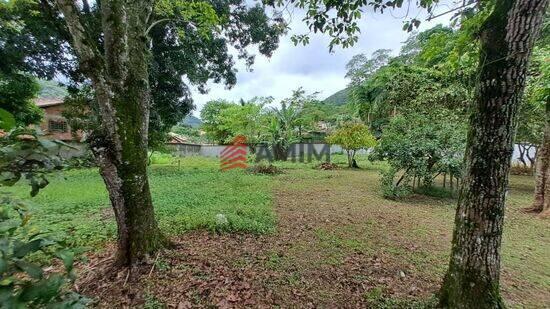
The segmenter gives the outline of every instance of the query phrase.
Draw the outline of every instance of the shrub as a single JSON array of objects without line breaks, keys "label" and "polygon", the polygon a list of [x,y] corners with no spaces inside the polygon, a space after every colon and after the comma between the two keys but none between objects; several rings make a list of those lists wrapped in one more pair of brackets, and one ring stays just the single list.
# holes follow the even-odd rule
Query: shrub
[{"label": "shrub", "polygon": [[[63,288],[74,280],[73,266],[74,252],[67,249],[63,242],[48,238],[41,232],[29,225],[30,215],[24,202],[14,199],[9,194],[3,193],[0,197],[0,308],[28,308],[43,307],[47,304],[52,307],[82,307],[87,303],[86,299],[75,293],[68,292]],[[60,142],[55,142],[41,139],[37,132],[30,128],[15,128],[9,114],[0,109],[0,124],[2,129],[9,130],[0,134],[0,186],[13,186],[22,178],[27,180],[31,188],[30,196],[34,196],[43,188],[49,184],[46,175],[63,167],[61,159],[52,151],[60,145],[70,146]],[[46,269],[52,269],[56,259],[64,265],[65,271],[55,272],[46,271]],[[48,261],[44,267],[36,262],[38,255]]]},{"label": "shrub", "polygon": [[[46,304],[57,307],[74,307],[79,305],[83,307],[90,301],[75,293],[63,289],[75,279],[73,271],[74,252],[66,248],[63,242],[48,238],[30,225],[30,215],[25,204],[21,201],[12,198],[8,195],[4,195],[0,200],[0,274],[2,279],[0,283],[0,308],[40,307]],[[54,272],[46,271],[44,267],[35,262],[38,251],[42,253],[41,258],[50,261],[45,265],[54,265],[56,259],[64,265],[64,271]]]},{"label": "shrub", "polygon": [[412,113],[405,115],[398,115],[392,118],[384,131],[381,139],[368,158],[372,160],[384,160],[391,166],[390,170],[384,172],[382,183],[386,197],[396,197],[410,192],[411,180],[418,179],[422,181],[422,186],[427,187],[432,186],[434,179],[441,174],[447,174],[454,179],[461,177],[462,166],[466,135],[463,121],[455,119],[454,115],[439,114],[435,115],[417,114]]},{"label": "shrub", "polygon": [[337,165],[333,163],[328,162],[324,162],[316,166],[317,169],[324,170],[333,170],[338,169],[338,165]]},{"label": "shrub", "polygon": [[275,175],[283,173],[283,170],[271,164],[267,164],[263,162],[259,162],[259,163],[255,165],[250,167],[247,169],[249,173],[256,174]]},{"label": "shrub", "polygon": [[394,184],[394,179],[397,171],[394,167],[390,167],[389,169],[381,172],[381,183],[382,193],[385,198],[391,199],[395,199],[403,197],[408,195],[412,192],[411,188],[408,184],[407,186],[409,175],[403,174],[401,180]]}]

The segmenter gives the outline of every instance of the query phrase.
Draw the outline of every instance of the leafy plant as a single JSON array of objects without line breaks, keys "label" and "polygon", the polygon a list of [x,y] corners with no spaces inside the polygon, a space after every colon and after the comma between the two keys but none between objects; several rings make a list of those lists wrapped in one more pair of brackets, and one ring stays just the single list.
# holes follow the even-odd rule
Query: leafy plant
[{"label": "leafy plant", "polygon": [[10,186],[16,183],[23,177],[28,181],[31,187],[31,196],[34,196],[49,183],[45,175],[63,167],[62,159],[55,155],[55,150],[62,146],[73,147],[60,141],[51,141],[40,138],[39,134],[36,130],[29,128],[17,128],[5,133],[0,139],[0,184]]},{"label": "leafy plant", "polygon": [[[63,242],[50,238],[29,224],[31,216],[25,203],[12,197],[9,193],[1,193],[0,198],[0,308],[28,308],[41,307],[46,304],[58,307],[82,307],[87,303],[86,299],[74,293],[65,291],[64,287],[75,279],[73,271],[74,253],[66,247]],[[49,183],[46,178],[46,174],[61,168],[62,164],[60,159],[50,152],[59,145],[53,142],[41,139],[36,131],[28,128],[19,128],[13,129],[14,123],[8,113],[1,113],[0,118],[4,128],[12,131],[0,135],[0,186],[14,186],[23,176],[27,179],[31,188],[30,195],[34,196]],[[50,262],[44,267],[36,262],[36,256],[39,252]],[[65,271],[49,271],[55,263],[53,260],[58,260],[64,265]]]},{"label": "leafy plant", "polygon": [[376,145],[376,141],[374,137],[370,132],[366,125],[359,123],[347,123],[326,138],[327,142],[331,144],[336,144],[341,146],[347,152],[348,164],[349,167],[359,167],[355,161],[355,155],[357,150],[370,148]]},{"label": "leafy plant", "polygon": [[415,180],[422,181],[423,186],[430,187],[437,176],[441,174],[450,174],[452,179],[461,177],[463,155],[466,137],[464,123],[455,118],[452,114],[439,113],[435,115],[415,114],[394,116],[386,128],[380,142],[374,149],[370,156],[370,160],[386,160],[391,168],[383,173],[382,184],[385,197],[397,197],[402,196],[410,192],[411,182],[414,187]]},{"label": "leafy plant", "polygon": [[[75,277],[73,269],[74,252],[66,248],[63,242],[49,238],[44,234],[38,231],[29,224],[31,216],[25,203],[6,194],[0,197],[0,308],[29,308],[40,307],[47,304],[59,307],[83,307],[89,300],[72,292],[67,292],[63,288],[74,281]],[[46,265],[54,265],[56,259],[64,265],[64,271],[50,271],[50,266],[44,267],[34,262],[37,252],[41,252],[50,262]]]}]

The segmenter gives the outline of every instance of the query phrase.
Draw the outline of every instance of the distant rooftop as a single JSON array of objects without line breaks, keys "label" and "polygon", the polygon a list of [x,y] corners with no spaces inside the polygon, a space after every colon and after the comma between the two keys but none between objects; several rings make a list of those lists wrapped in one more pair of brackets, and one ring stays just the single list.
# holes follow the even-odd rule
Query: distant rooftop
[{"label": "distant rooftop", "polygon": [[35,104],[39,107],[45,107],[52,106],[56,105],[63,104],[63,99],[57,98],[38,98],[34,100]]},{"label": "distant rooftop", "polygon": [[172,132],[169,132],[168,135],[169,135],[169,139],[168,144],[184,144],[189,143],[188,139],[184,136],[176,134]]}]

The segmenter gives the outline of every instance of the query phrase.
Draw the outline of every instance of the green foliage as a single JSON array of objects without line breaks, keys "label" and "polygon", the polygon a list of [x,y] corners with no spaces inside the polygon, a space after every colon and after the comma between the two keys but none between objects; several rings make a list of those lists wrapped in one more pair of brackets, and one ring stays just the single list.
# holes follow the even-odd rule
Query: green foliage
[{"label": "green foliage", "polygon": [[366,125],[359,123],[346,123],[326,138],[326,141],[330,144],[335,144],[339,145],[344,149],[345,149],[348,155],[348,166],[352,167],[354,163],[355,154],[358,149],[367,149],[376,146],[376,140]]},{"label": "green foliage", "polygon": [[391,50],[387,49],[380,49],[373,52],[369,59],[365,54],[360,54],[353,56],[351,60],[346,64],[347,74],[346,72],[346,77],[351,79],[351,85],[360,85],[368,79],[382,67],[386,65],[391,58],[390,55]]},{"label": "green foliage", "polygon": [[465,147],[466,133],[465,124],[451,114],[411,114],[407,115],[399,115],[393,118],[385,130],[383,136],[371,155],[371,160],[386,160],[390,166],[389,170],[383,173],[382,183],[385,197],[400,197],[409,191],[410,181],[414,178],[421,179],[425,187],[431,186],[436,176],[442,173],[447,173],[457,178],[461,177],[463,154]]},{"label": "green foliage", "polygon": [[46,175],[63,167],[63,163],[59,157],[53,154],[62,145],[69,146],[61,142],[41,139],[35,130],[28,128],[17,128],[12,130],[0,138],[0,185],[5,186],[10,186],[16,183],[23,177],[26,179],[31,187],[31,196],[34,196],[50,182],[46,179]]},{"label": "green foliage", "polygon": [[221,118],[222,111],[231,107],[233,103],[223,100],[215,100],[207,102],[200,112],[200,116],[203,122],[201,127],[205,132],[208,139],[217,143],[223,143],[228,140],[231,133],[226,130],[223,125],[224,119]]},{"label": "green foliage", "polygon": [[33,77],[26,74],[16,73],[5,73],[0,70],[0,106],[13,115],[18,125],[26,126],[26,125],[39,123],[43,115],[42,110],[34,104],[33,100],[36,96],[39,89],[38,85]]},{"label": "green foliage", "polygon": [[322,102],[329,105],[344,105],[348,103],[349,99],[349,92],[350,92],[349,88],[345,88],[331,95],[323,100]]},{"label": "green foliage", "polygon": [[545,119],[545,111],[546,105],[550,104],[550,85],[548,81],[550,78],[550,47],[546,46],[539,46],[534,49],[523,102],[520,106],[519,112],[518,127],[516,137],[516,142],[537,145],[542,142],[544,129]]},{"label": "green foliage", "polygon": [[[0,273],[1,277],[0,284],[0,308],[40,308],[46,305],[67,308],[83,308],[90,301],[77,294],[65,290],[66,286],[74,281],[75,277],[73,270],[74,252],[68,249],[64,243],[48,237],[39,231],[29,223],[31,216],[25,203],[9,196],[4,193],[0,198]],[[46,270],[57,259],[64,267],[64,271],[54,271]],[[48,259],[47,268],[35,262],[33,258],[38,253],[42,253],[42,259]]]},{"label": "green foliage", "polygon": [[333,133],[327,137],[327,142],[331,144],[336,144],[342,146],[343,149],[348,150],[352,150],[367,149],[372,147],[376,145],[376,141],[368,129],[364,124],[356,123],[347,123],[338,129]]},{"label": "green foliage", "polygon": [[287,161],[287,152],[290,146],[291,145],[299,141],[299,134],[300,112],[301,106],[291,99],[282,100],[280,108],[272,108],[270,114],[270,121],[267,130],[267,141],[273,151],[274,156],[274,160]]},{"label": "green foliage", "polygon": [[390,168],[385,170],[381,171],[381,177],[380,181],[382,192],[384,198],[392,199],[396,199],[407,196],[412,192],[412,188],[409,184],[410,178],[411,178],[409,174],[403,174],[403,184],[394,184],[396,175],[398,173],[399,169],[391,165]]},{"label": "green foliage", "polygon": [[[200,92],[206,92],[206,82],[223,83],[230,88],[236,82],[235,60],[228,47],[232,46],[248,66],[253,64],[254,56],[249,53],[255,44],[261,54],[268,56],[278,47],[279,37],[286,31],[286,24],[280,16],[271,17],[262,5],[249,5],[244,1],[206,1],[156,1],[147,34],[151,41],[149,63],[149,83],[151,90],[151,107],[149,125],[149,148],[158,150],[166,139],[170,129],[184,118],[193,108],[189,84],[197,87]],[[86,77],[82,75],[69,39],[71,37],[54,1],[22,0],[0,1],[0,73],[22,72],[49,79],[59,75],[67,77],[69,86],[85,93],[79,94],[72,93],[73,100],[82,102],[81,111],[86,106],[90,114],[80,113],[84,117],[90,117],[90,122],[83,118],[74,120],[83,124],[91,122],[97,124],[97,109],[93,100],[94,93],[86,88]],[[90,1],[80,7],[79,15],[82,20],[89,39],[98,46],[103,46],[103,36],[101,24],[100,2]],[[23,122],[37,122],[37,117]],[[13,101],[14,106],[19,107],[24,105]],[[26,100],[24,96],[18,96],[17,100]],[[32,87],[23,87],[22,90],[32,90]],[[0,101],[7,97],[0,94]]]},{"label": "green foliage", "polygon": [[[16,121],[14,116],[9,112],[5,110],[0,108],[0,130],[7,131],[5,130],[10,130],[14,127],[16,126]],[[2,133],[6,134],[3,132],[2,132]]]},{"label": "green foliage", "polygon": [[245,136],[247,143],[254,144],[261,142],[266,133],[266,125],[268,120],[264,106],[272,99],[264,100],[255,99],[249,102],[243,102],[241,105],[233,104],[219,112],[219,118],[221,122],[220,127],[221,130],[229,133],[223,142],[229,144],[238,136]]},{"label": "green foliage", "polygon": [[[388,10],[401,8],[404,2],[403,0],[392,0],[388,1],[378,0],[359,0],[337,1],[311,0],[292,0],[288,1],[278,0],[269,0],[264,2],[276,7],[288,6],[288,2],[305,11],[305,16],[303,20],[306,24],[310,32],[305,34],[298,34],[293,36],[292,40],[296,45],[301,44],[305,45],[309,43],[310,34],[320,32],[330,37],[329,48],[331,51],[336,46],[341,46],[345,48],[353,46],[358,40],[358,33],[360,33],[359,23],[366,9],[372,7],[375,12],[383,13]],[[416,6],[427,11],[431,16],[439,1],[435,0],[419,1]],[[417,14],[416,17],[408,19],[403,23],[403,30],[408,31],[418,28],[421,23]],[[461,14],[454,15],[454,18],[463,14],[470,9],[466,7]]]},{"label": "green foliage", "polygon": [[[64,243],[49,237],[39,230],[29,224],[31,217],[27,204],[13,197],[10,193],[0,191],[0,308],[39,308],[47,304],[59,307],[84,307],[88,301],[77,294],[65,291],[64,287],[75,280],[73,269],[74,253],[66,248]],[[3,127],[11,131],[0,136],[0,187],[10,187],[16,184],[23,176],[27,179],[31,189],[31,196],[34,196],[49,183],[45,176],[53,171],[61,168],[61,160],[50,153],[57,145],[53,142],[40,139],[35,130],[23,128],[13,128],[15,121],[5,121],[10,117],[8,113],[2,110],[0,117]],[[46,271],[45,268],[50,268],[54,260],[58,260],[65,266],[65,271]],[[46,267],[36,262],[36,257],[40,252],[42,260],[47,259]]]}]

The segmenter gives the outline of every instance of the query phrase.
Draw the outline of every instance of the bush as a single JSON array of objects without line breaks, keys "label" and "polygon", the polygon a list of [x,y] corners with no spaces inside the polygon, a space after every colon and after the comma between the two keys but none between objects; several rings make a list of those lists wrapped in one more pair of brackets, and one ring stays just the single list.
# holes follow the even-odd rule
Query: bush
[{"label": "bush", "polygon": [[410,192],[411,180],[420,179],[423,187],[430,187],[437,176],[441,174],[448,174],[454,178],[461,177],[466,134],[463,122],[456,119],[453,115],[439,114],[435,115],[410,113],[406,115],[396,115],[385,128],[381,139],[368,158],[372,160],[384,160],[390,165],[391,169],[383,173],[382,185],[386,198],[399,197]]},{"label": "bush", "polygon": [[316,166],[316,169],[325,170],[333,170],[338,169],[338,165],[333,163],[328,162],[324,162]]},{"label": "bush", "polygon": [[[29,224],[30,216],[24,203],[14,199],[5,194],[0,201],[0,274],[2,279],[0,283],[0,308],[28,308],[41,307],[46,304],[57,307],[84,307],[90,300],[65,289],[75,278],[73,271],[74,252],[67,249],[63,243],[47,237],[38,231]],[[58,259],[64,266],[64,271],[55,272],[46,270],[43,266],[35,262],[38,252],[42,253],[41,258],[50,261],[45,265],[55,265]]]},{"label": "bush", "polygon": [[255,165],[248,168],[247,167],[247,171],[253,174],[254,174],[275,175],[283,173],[283,170],[271,164],[267,164],[263,162],[259,162],[259,163]]},{"label": "bush", "polygon": [[[84,307],[88,300],[63,288],[74,280],[73,266],[74,252],[68,250],[64,243],[47,237],[41,232],[29,225],[30,215],[24,202],[15,199],[5,192],[0,197],[0,308],[34,308],[43,307],[47,304],[51,307]],[[22,179],[26,179],[31,188],[30,196],[35,196],[43,188],[49,184],[46,175],[62,168],[63,164],[62,159],[52,153],[61,145],[70,146],[59,141],[50,141],[42,139],[36,131],[30,128],[15,128],[9,114],[0,109],[0,124],[2,129],[8,130],[8,132],[1,131],[0,142],[0,186],[13,186]],[[45,269],[55,269],[55,265],[60,263],[53,260],[58,260],[64,266],[65,271],[50,271]],[[36,262],[38,257],[45,259],[46,263],[40,264]]]},{"label": "bush", "polygon": [[394,179],[397,172],[396,168],[390,167],[389,169],[381,172],[381,183],[382,193],[385,198],[391,199],[395,199],[404,197],[408,195],[412,192],[411,187],[407,185],[409,176],[407,174],[403,175],[404,179],[398,183],[394,183]]},{"label": "bush", "polygon": [[513,175],[519,175],[532,176],[534,172],[534,168],[520,164],[514,164],[511,166],[510,173]]}]

